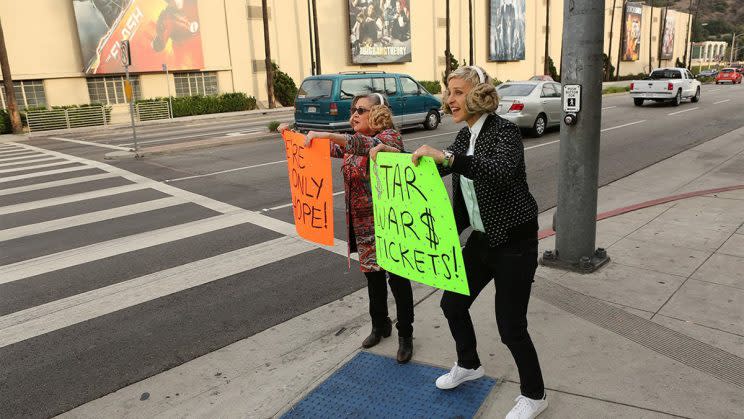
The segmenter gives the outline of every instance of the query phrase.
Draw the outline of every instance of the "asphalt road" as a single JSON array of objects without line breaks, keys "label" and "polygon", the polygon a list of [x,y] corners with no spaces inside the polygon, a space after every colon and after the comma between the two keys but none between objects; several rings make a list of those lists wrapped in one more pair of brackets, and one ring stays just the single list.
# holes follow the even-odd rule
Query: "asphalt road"
[{"label": "asphalt road", "polygon": [[[249,336],[362,288],[366,284],[353,261],[349,272],[345,252],[319,249],[284,238],[293,230],[284,150],[278,136],[244,143],[131,160],[103,161],[103,155],[111,150],[94,144],[125,145],[131,142],[126,129],[58,134],[55,139],[40,137],[18,144],[0,144],[0,417],[45,417],[54,415]],[[744,86],[705,86],[701,102],[674,107],[654,104],[636,108],[627,94],[604,98],[599,183],[606,184],[741,126]],[[286,120],[290,114],[253,119],[245,117],[141,127],[141,140],[161,144],[247,133],[264,127],[271,120]],[[542,211],[555,206],[559,137],[555,129],[541,138],[524,138],[528,181]],[[447,118],[436,131],[408,130],[403,133],[408,151],[426,143],[439,148],[450,144],[460,127]],[[336,238],[345,240],[342,185],[338,162],[334,162]]]}]

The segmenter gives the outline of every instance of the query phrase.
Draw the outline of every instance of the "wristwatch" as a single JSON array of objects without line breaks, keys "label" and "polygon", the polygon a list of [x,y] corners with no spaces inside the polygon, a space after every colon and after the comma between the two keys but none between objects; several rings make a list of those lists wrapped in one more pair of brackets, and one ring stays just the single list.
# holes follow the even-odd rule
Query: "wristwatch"
[{"label": "wristwatch", "polygon": [[448,150],[444,150],[443,152],[444,156],[444,160],[442,164],[443,167],[450,167],[451,163],[454,158],[454,154],[450,151]]}]

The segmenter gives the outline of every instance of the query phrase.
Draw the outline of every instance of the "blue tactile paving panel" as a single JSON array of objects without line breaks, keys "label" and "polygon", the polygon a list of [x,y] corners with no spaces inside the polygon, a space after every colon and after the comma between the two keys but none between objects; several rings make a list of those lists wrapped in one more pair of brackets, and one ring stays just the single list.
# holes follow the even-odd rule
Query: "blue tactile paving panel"
[{"label": "blue tactile paving panel", "polygon": [[454,389],[445,391],[436,388],[435,379],[449,370],[413,363],[400,365],[393,359],[365,352],[361,352],[338,370],[286,413],[281,418],[451,418],[472,418],[476,413],[496,382],[493,378],[486,377],[464,383]]}]

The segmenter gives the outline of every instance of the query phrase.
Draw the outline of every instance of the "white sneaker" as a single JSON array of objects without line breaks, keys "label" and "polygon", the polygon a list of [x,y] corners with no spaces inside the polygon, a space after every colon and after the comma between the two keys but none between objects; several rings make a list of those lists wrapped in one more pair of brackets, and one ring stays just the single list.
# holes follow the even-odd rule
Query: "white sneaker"
[{"label": "white sneaker", "polygon": [[517,402],[510,412],[506,415],[506,419],[534,419],[547,408],[548,404],[546,397],[536,400],[520,395],[514,400]]},{"label": "white sneaker", "polygon": [[459,367],[456,362],[450,372],[439,377],[436,381],[436,386],[440,389],[446,390],[454,388],[466,381],[475,380],[484,376],[484,369],[482,365],[476,369],[468,369]]}]

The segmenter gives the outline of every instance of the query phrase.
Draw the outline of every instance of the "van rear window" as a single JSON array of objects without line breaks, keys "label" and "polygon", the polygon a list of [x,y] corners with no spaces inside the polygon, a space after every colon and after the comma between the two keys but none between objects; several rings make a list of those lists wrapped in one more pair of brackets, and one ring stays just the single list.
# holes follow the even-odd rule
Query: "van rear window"
[{"label": "van rear window", "polygon": [[330,97],[332,88],[332,80],[325,80],[313,79],[311,80],[305,80],[302,84],[298,92],[298,98],[315,98]]},{"label": "van rear window", "polygon": [[[372,78],[358,78],[356,79],[346,79],[341,81],[340,99],[350,99],[358,95],[367,95],[382,90],[382,86],[374,86]],[[383,80],[381,79],[377,79],[377,84]]]}]

